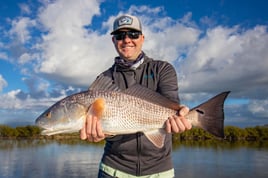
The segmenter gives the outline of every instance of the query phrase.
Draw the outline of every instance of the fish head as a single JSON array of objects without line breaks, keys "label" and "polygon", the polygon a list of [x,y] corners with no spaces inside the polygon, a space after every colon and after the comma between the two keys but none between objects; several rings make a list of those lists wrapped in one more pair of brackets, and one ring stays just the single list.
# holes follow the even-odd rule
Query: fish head
[{"label": "fish head", "polygon": [[87,107],[79,103],[62,100],[53,105],[44,112],[37,118],[35,122],[37,126],[41,128],[42,130],[41,134],[44,135],[52,135],[60,133],[68,133],[75,132],[81,129],[85,121],[87,111]]}]

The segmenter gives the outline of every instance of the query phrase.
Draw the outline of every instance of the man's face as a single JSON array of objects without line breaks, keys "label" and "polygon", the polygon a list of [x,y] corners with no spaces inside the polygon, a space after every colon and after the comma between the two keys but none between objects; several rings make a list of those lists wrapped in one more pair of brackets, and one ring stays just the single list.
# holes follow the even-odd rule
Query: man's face
[{"label": "man's face", "polygon": [[139,32],[131,30],[132,29],[123,29],[115,33],[112,39],[116,49],[120,57],[130,61],[132,60],[136,60],[139,54],[141,53],[142,47],[144,40],[144,35]]}]

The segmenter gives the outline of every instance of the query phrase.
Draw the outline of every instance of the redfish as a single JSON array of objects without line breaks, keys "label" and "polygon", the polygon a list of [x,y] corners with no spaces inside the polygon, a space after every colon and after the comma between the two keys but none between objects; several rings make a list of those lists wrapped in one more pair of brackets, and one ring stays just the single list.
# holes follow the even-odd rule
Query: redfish
[{"label": "redfish", "polygon": [[[103,132],[108,135],[130,134],[131,133],[143,132],[148,139],[157,147],[159,148],[163,147],[166,134],[165,127],[165,123],[169,116],[177,114],[181,106],[177,103],[166,98],[158,93],[140,85],[135,85],[121,92],[119,89],[108,82],[96,82],[89,90],[70,95],[54,104],[36,119],[36,125],[43,129],[42,134],[45,135],[52,135],[62,133],[68,133],[77,132],[82,128],[85,123],[86,116],[89,112],[97,115],[100,120]],[[190,121],[192,125],[203,129],[217,137],[224,137],[224,102],[230,91],[226,91],[191,109],[190,112],[186,115],[186,119]]]}]

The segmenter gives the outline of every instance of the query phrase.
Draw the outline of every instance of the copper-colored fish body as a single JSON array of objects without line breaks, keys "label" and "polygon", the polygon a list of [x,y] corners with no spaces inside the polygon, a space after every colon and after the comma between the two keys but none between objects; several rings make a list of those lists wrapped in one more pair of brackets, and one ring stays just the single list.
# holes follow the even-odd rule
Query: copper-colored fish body
[{"label": "copper-colored fish body", "polygon": [[[160,148],[163,146],[166,134],[165,129],[165,122],[168,118],[168,117],[177,113],[180,107],[178,103],[171,101],[157,93],[141,86],[137,85],[123,91],[112,91],[94,90],[84,91],[67,97],[56,103],[36,119],[36,124],[44,129],[42,134],[47,135],[51,135],[59,133],[67,133],[79,131],[84,124],[86,116],[89,113],[96,115],[100,119],[102,128],[104,133],[110,135],[127,134],[139,132],[143,132],[154,145]],[[223,137],[224,119],[223,104],[229,92],[223,92],[204,103],[190,110],[189,114],[185,117],[193,124],[191,125],[202,128],[218,137]]]}]

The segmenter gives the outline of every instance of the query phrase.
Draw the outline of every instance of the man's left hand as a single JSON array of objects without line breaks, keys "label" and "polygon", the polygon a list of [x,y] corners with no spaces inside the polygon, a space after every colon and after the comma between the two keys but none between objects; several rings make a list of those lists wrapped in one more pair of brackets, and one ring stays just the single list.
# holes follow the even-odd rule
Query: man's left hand
[{"label": "man's left hand", "polygon": [[166,122],[166,129],[167,133],[181,133],[187,130],[190,130],[192,127],[191,123],[184,117],[189,113],[189,108],[185,106],[182,106],[178,113],[178,115],[174,115],[170,116]]}]

